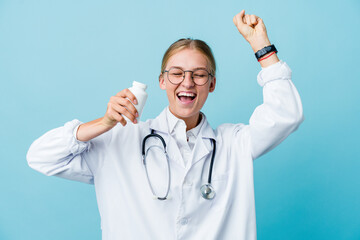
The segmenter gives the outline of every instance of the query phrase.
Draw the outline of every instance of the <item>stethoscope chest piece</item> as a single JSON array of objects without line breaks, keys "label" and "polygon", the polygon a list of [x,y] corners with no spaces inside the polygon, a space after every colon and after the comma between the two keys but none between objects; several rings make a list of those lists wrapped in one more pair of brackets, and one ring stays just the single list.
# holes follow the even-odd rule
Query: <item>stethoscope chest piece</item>
[{"label": "stethoscope chest piece", "polygon": [[215,197],[215,191],[212,186],[211,184],[205,184],[199,189],[201,190],[201,194],[204,199],[211,200]]}]

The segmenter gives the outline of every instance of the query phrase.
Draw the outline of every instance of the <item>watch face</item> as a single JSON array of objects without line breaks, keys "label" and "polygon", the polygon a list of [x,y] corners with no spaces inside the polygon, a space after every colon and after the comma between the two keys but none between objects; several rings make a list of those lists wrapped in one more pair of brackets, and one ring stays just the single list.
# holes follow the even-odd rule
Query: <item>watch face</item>
[{"label": "watch face", "polygon": [[256,56],[258,59],[262,57],[262,56],[266,54],[266,49],[264,48],[262,49],[260,49],[257,53],[256,51]]},{"label": "watch face", "polygon": [[261,55],[265,55],[266,54],[268,49],[267,48],[266,46],[265,48],[261,49]]},{"label": "watch face", "polygon": [[260,58],[268,53],[275,51],[276,54],[277,52],[277,51],[274,45],[269,45],[271,46],[267,46],[261,49],[255,53],[256,58],[258,59]]}]

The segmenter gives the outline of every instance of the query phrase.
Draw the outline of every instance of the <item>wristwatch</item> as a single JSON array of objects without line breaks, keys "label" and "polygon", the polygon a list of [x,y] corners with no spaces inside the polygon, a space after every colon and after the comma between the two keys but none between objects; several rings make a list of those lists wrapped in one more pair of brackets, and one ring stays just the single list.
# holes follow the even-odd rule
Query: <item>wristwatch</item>
[{"label": "wristwatch", "polygon": [[274,45],[273,44],[269,46],[267,46],[261,49],[255,53],[255,56],[257,59],[258,60],[265,55],[271,52],[274,52],[274,50],[276,54],[278,52]]}]

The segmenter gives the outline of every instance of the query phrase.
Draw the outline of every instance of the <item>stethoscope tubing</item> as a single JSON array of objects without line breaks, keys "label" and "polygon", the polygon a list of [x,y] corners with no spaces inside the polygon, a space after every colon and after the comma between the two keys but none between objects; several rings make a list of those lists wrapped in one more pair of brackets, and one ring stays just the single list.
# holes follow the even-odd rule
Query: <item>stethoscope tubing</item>
[{"label": "stethoscope tubing", "polygon": [[[146,174],[149,186],[154,197],[158,199],[159,200],[166,200],[169,192],[170,190],[171,177],[170,170],[170,165],[168,155],[166,149],[166,144],[164,139],[158,134],[154,133],[154,130],[151,130],[151,134],[147,135],[143,140],[142,147],[142,158]],[[160,197],[156,196],[155,192],[151,184],[146,164],[146,157],[147,153],[151,148],[150,146],[145,153],[145,144],[147,139],[151,137],[155,137],[161,140],[164,149],[164,153],[165,155],[167,160],[168,172],[168,184],[166,193],[164,197]],[[157,147],[161,148],[160,147],[155,145],[151,147]]]},{"label": "stethoscope tubing", "polygon": [[[165,141],[161,135],[154,133],[154,130],[152,129],[150,134],[149,134],[143,139],[142,146],[142,158],[143,164],[145,169],[148,182],[150,188],[152,193],[156,199],[161,200],[166,200],[170,189],[171,177],[169,158],[166,149],[166,145]],[[151,137],[155,137],[161,140],[162,144],[164,148],[164,153],[166,156],[168,168],[168,184],[167,191],[164,197],[158,197],[155,193],[150,181],[150,180],[146,164],[146,159],[147,153],[151,147],[160,147],[155,145],[148,148],[146,152],[145,151],[145,146],[146,140]],[[211,184],[212,177],[212,173],[214,161],[216,150],[216,143],[215,139],[211,138],[210,139],[213,145],[213,149],[209,168],[208,180],[207,184],[202,185],[202,187],[200,188],[203,198],[209,200],[213,199],[215,195],[215,192]]]},{"label": "stethoscope tubing", "polygon": [[214,159],[216,151],[216,143],[215,139],[211,138],[211,140],[213,144],[213,150],[210,164],[209,173],[208,180],[208,184],[212,185],[211,184],[212,176],[213,165],[214,163]]},{"label": "stethoscope tubing", "polygon": [[142,156],[145,156],[145,144],[147,139],[151,137],[156,137],[161,140],[162,143],[164,147],[164,152],[166,152],[166,144],[164,139],[158,134],[154,133],[154,129],[153,131],[152,129],[151,134],[149,134],[143,139],[142,150]]}]

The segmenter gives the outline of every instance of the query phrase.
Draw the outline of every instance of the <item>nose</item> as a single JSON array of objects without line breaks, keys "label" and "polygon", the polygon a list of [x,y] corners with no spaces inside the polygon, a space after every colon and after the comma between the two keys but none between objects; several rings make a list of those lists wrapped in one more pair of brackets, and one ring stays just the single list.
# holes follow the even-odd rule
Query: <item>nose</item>
[{"label": "nose", "polygon": [[187,71],[183,74],[185,74],[184,79],[182,83],[183,86],[187,88],[191,88],[195,86],[195,84],[192,77],[192,72],[189,71],[188,73]]}]

